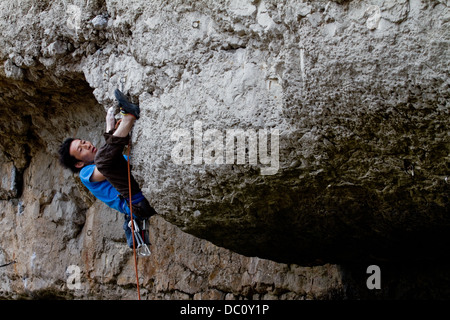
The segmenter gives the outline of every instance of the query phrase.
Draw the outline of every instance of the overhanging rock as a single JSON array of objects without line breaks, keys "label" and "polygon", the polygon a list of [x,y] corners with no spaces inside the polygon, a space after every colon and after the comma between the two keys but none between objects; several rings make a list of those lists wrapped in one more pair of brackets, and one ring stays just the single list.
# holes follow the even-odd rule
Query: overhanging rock
[{"label": "overhanging rock", "polygon": [[[6,10],[10,17],[2,20],[1,61],[2,103],[3,124],[16,115],[25,116],[18,127],[8,125],[2,134],[18,133],[16,142],[2,140],[2,149],[20,170],[27,167],[35,147],[43,147],[53,154],[62,137],[75,126],[83,127],[77,134],[95,135],[88,129],[95,125],[100,132],[103,111],[113,103],[113,90],[119,87],[141,106],[142,115],[133,133],[133,170],[152,204],[163,217],[187,232],[239,253],[292,263],[312,264],[343,261],[417,259],[447,255],[449,172],[448,102],[449,98],[448,61],[449,49],[448,6],[442,0],[430,3],[399,1],[324,1],[301,3],[286,1],[232,1],[226,4],[206,1],[180,3],[95,1],[70,5],[49,1],[37,7],[31,3]],[[242,136],[227,140],[227,134],[233,130],[241,130]],[[273,174],[262,175],[261,170],[276,165]],[[40,113],[46,103],[50,103],[49,115]],[[181,163],[174,160],[174,155],[184,157]],[[19,112],[10,112],[11,104],[18,108]],[[173,148],[185,141],[178,153]],[[94,102],[87,84],[93,89]]]}]

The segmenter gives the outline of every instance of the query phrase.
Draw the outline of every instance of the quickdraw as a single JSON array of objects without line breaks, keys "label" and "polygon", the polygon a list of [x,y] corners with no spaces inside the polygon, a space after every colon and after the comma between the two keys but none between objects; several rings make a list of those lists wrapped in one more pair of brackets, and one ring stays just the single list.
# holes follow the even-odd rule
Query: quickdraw
[{"label": "quickdraw", "polygon": [[141,256],[146,257],[151,255],[151,253],[148,247],[143,238],[144,237],[145,237],[146,224],[146,220],[142,220],[142,224],[140,229],[138,223],[134,220],[129,222],[128,225],[130,229],[132,228],[132,224],[134,224],[134,236],[137,244],[136,249],[138,255]]}]

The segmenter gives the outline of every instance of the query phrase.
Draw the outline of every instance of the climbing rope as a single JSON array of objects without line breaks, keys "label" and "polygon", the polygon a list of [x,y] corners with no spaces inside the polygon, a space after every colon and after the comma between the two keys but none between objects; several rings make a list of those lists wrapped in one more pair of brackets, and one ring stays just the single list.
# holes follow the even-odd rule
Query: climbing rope
[{"label": "climbing rope", "polygon": [[127,154],[128,158],[127,160],[128,174],[129,197],[129,204],[131,220],[131,224],[133,243],[133,250],[134,260],[136,279],[138,298],[138,300],[141,300],[140,291],[139,280],[137,264],[137,257],[135,240],[134,231],[135,227],[134,226],[134,222],[132,210],[132,204],[131,183],[131,177],[130,160],[131,138],[130,138],[128,146]]}]

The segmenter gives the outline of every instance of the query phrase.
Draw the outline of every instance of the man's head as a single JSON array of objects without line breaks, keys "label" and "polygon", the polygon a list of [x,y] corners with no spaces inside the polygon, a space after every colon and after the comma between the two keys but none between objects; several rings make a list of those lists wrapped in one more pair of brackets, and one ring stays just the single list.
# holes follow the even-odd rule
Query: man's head
[{"label": "man's head", "polygon": [[78,172],[85,166],[93,163],[97,150],[92,144],[91,142],[75,138],[67,138],[61,145],[59,149],[60,163],[65,167],[69,169],[74,173]]}]

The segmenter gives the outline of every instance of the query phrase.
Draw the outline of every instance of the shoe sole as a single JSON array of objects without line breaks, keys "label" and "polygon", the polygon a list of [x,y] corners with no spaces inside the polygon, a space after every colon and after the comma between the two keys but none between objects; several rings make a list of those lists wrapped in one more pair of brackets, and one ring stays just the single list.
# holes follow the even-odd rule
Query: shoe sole
[{"label": "shoe sole", "polygon": [[128,113],[131,114],[137,118],[135,119],[139,119],[140,111],[140,109],[138,105],[133,104],[129,102],[127,98],[120,90],[116,89],[114,92],[116,98],[119,103],[120,107]]}]

